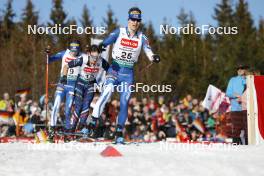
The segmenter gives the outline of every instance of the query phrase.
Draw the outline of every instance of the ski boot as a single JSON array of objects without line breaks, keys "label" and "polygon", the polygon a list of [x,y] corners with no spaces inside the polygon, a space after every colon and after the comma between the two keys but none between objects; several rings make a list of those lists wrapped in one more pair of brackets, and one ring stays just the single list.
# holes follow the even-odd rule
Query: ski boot
[{"label": "ski boot", "polygon": [[89,132],[88,127],[87,129],[87,125],[81,124],[79,126],[80,131],[77,133],[81,135],[78,135],[78,137],[76,135],[76,138],[84,138],[88,138]]},{"label": "ski boot", "polygon": [[54,141],[55,135],[55,127],[51,126],[50,126],[48,134],[49,134],[48,137],[48,142],[53,143],[55,143],[55,139]]},{"label": "ski boot", "polygon": [[71,135],[72,131],[71,129],[65,129],[64,132],[64,142],[67,143],[72,141],[73,140],[73,136]]},{"label": "ski boot", "polygon": [[123,135],[123,127],[121,125],[117,125],[115,135],[115,140],[114,144],[125,144],[125,141]]},{"label": "ski boot", "polygon": [[99,122],[99,119],[92,116],[91,119],[92,117],[92,119],[88,126],[89,135],[87,135],[91,138],[95,138],[93,139],[97,138],[96,128]]}]

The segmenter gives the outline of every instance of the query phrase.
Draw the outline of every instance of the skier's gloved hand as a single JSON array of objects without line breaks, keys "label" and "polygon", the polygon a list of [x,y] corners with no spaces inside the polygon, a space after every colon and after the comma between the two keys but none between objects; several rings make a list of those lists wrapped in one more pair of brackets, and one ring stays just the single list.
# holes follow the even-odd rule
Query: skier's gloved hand
[{"label": "skier's gloved hand", "polygon": [[153,58],[153,62],[158,63],[160,62],[160,56],[156,54],[155,54],[151,57]]},{"label": "skier's gloved hand", "polygon": [[106,52],[106,49],[104,45],[102,44],[104,43],[100,43],[98,46],[100,53],[104,52],[105,50]]},{"label": "skier's gloved hand", "polygon": [[51,49],[51,47],[48,45],[45,49],[45,51],[48,55],[50,53]]},{"label": "skier's gloved hand", "polygon": [[67,77],[68,76],[64,75],[60,78],[60,81],[59,82],[64,85],[67,84]]}]

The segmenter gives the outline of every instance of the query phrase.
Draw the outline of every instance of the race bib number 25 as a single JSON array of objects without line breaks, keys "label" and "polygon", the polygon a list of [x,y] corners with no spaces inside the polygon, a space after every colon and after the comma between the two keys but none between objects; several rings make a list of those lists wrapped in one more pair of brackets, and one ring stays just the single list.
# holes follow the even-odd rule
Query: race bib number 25
[{"label": "race bib number 25", "polygon": [[132,57],[132,53],[124,52],[122,52],[121,57],[124,59],[131,59]]}]

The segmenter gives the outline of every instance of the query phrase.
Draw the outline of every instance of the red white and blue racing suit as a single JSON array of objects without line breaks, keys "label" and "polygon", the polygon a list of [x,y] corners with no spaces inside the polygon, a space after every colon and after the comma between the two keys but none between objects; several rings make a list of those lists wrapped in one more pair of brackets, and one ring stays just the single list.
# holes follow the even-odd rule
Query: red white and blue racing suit
[{"label": "red white and blue racing suit", "polygon": [[89,109],[94,96],[96,80],[97,76],[101,69],[108,70],[109,66],[108,62],[103,59],[104,58],[99,57],[96,62],[95,64],[91,64],[90,61],[90,55],[84,54],[79,58],[68,63],[69,69],[80,67],[80,74],[77,80],[75,90],[74,106],[74,110],[71,121],[71,129],[75,131],[77,124],[80,118],[80,123],[79,121],[80,126],[85,126],[88,115]]}]

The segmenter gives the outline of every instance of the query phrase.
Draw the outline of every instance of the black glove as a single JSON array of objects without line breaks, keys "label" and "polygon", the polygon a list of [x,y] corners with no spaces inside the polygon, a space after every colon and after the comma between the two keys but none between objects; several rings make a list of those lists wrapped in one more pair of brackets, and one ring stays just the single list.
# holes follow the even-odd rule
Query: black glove
[{"label": "black glove", "polygon": [[45,48],[45,51],[48,55],[50,53],[51,47],[49,45]]},{"label": "black glove", "polygon": [[155,54],[151,57],[153,57],[153,62],[158,63],[160,62],[160,56],[156,54]]},{"label": "black glove", "polygon": [[106,52],[106,49],[104,45],[102,44],[104,43],[100,43],[98,46],[100,53],[104,52],[105,50]]},{"label": "black glove", "polygon": [[64,75],[60,78],[60,81],[59,82],[64,85],[67,84],[67,77],[68,76]]}]

